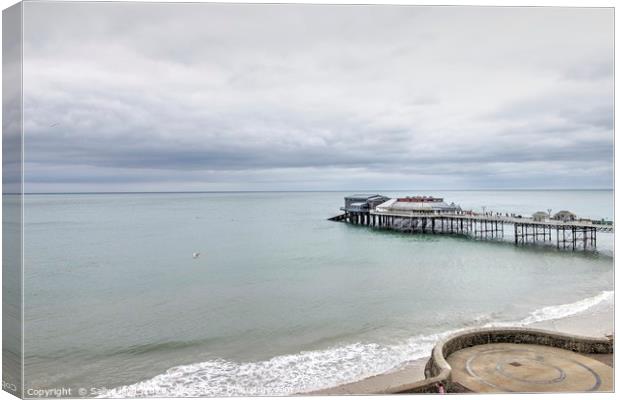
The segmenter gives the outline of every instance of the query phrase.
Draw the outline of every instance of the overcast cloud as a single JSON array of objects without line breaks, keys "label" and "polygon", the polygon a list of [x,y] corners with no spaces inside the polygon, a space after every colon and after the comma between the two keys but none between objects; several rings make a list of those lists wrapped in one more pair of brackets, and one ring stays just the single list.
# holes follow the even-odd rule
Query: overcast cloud
[{"label": "overcast cloud", "polygon": [[317,190],[532,188],[610,188],[613,184],[613,9],[606,9],[194,4],[100,3],[29,3],[24,4],[24,114],[26,191]]}]

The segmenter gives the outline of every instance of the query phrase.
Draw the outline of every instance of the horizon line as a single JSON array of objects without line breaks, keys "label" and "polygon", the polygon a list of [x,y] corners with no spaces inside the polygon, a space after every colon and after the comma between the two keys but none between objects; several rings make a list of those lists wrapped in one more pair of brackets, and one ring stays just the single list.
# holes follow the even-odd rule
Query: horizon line
[{"label": "horizon line", "polygon": [[196,194],[219,193],[312,193],[331,192],[335,193],[342,192],[362,193],[367,192],[401,192],[412,191],[419,192],[424,191],[431,192],[436,191],[485,191],[613,191],[615,188],[502,188],[500,189],[383,189],[379,190],[375,189],[346,190],[348,189],[318,190],[218,190],[186,191],[88,191],[66,192],[35,192],[13,193],[4,193],[2,194],[21,195],[49,195],[72,194]]}]

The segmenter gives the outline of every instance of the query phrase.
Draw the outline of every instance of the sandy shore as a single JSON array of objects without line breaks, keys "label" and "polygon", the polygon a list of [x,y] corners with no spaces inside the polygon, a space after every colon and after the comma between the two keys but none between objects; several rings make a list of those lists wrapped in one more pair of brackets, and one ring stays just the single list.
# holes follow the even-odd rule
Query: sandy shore
[{"label": "sandy shore", "polygon": [[[583,312],[564,318],[533,323],[527,326],[540,329],[555,331],[577,335],[599,337],[613,334],[614,324],[613,304],[603,303],[592,307]],[[367,394],[389,392],[390,388],[424,379],[424,366],[429,358],[423,358],[411,362],[399,370],[367,378],[359,381],[313,392],[309,394],[324,395]]]}]

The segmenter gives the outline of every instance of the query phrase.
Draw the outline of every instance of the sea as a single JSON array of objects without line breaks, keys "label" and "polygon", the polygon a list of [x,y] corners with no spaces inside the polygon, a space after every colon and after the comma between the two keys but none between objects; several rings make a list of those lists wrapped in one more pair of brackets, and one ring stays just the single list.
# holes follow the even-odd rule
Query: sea
[{"label": "sea", "polygon": [[[601,303],[613,301],[613,234],[599,233],[597,252],[557,250],[554,246],[515,246],[510,238],[494,242],[474,240],[463,237],[399,233],[327,220],[338,213],[347,192],[210,192],[206,193],[28,194],[24,201],[24,295],[25,387],[33,390],[71,388],[75,395],[94,397],[288,395],[330,387],[401,368],[409,362],[428,356],[437,339],[454,330],[496,325],[519,325],[569,316]],[[378,192],[388,196],[433,195],[475,211],[504,212],[529,215],[537,211],[570,210],[583,217],[613,220],[613,190],[497,191],[425,191]]]}]

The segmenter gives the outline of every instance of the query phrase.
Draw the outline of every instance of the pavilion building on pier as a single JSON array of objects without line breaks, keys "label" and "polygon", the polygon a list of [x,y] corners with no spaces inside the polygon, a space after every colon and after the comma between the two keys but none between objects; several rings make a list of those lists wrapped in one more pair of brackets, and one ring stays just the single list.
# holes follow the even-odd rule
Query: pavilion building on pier
[{"label": "pavilion building on pier", "polygon": [[415,196],[413,197],[407,197],[391,199],[379,205],[375,209],[377,213],[397,213],[420,214],[457,214],[461,212],[461,207],[452,202],[449,204],[445,202],[443,198],[438,198],[430,196]]}]

